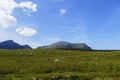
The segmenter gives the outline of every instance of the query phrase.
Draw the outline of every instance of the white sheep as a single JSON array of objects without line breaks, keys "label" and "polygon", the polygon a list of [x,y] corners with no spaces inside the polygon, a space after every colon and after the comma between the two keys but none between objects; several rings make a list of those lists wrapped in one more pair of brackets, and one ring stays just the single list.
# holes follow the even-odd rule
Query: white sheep
[{"label": "white sheep", "polygon": [[45,53],[48,54],[48,53],[49,52]]},{"label": "white sheep", "polygon": [[32,53],[32,52],[28,54],[30,55],[34,54]]},{"label": "white sheep", "polygon": [[23,55],[23,53],[21,52],[18,54]]},{"label": "white sheep", "polygon": [[60,60],[56,59],[53,61],[57,62]]}]

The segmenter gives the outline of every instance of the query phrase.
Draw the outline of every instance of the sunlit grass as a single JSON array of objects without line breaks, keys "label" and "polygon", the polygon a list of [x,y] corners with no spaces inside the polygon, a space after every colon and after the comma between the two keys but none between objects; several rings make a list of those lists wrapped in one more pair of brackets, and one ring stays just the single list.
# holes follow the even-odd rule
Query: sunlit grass
[{"label": "sunlit grass", "polygon": [[0,80],[120,80],[120,51],[88,51],[70,50],[66,50],[48,49],[34,49],[32,50],[0,50]]}]

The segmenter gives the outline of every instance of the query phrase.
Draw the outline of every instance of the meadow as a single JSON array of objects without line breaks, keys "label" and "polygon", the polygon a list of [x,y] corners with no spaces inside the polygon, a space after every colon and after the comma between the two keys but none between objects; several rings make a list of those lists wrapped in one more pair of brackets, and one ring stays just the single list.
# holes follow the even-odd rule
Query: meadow
[{"label": "meadow", "polygon": [[120,80],[120,51],[89,51],[71,50],[67,50],[49,49],[33,49],[27,50],[27,49],[25,50],[0,50],[0,80]]}]

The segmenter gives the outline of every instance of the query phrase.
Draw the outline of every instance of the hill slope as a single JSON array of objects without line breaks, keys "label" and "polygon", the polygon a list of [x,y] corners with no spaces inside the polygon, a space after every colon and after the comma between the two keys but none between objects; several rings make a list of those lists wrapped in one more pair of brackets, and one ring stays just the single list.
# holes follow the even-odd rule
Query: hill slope
[{"label": "hill slope", "polygon": [[51,44],[47,46],[42,46],[38,48],[52,48],[65,49],[73,49],[86,50],[91,50],[91,48],[87,45],[84,43],[72,43],[61,41],[59,42],[58,42]]},{"label": "hill slope", "polygon": [[6,41],[0,42],[0,49],[30,49],[32,48],[28,45],[21,45],[17,43],[12,40],[8,40]]}]

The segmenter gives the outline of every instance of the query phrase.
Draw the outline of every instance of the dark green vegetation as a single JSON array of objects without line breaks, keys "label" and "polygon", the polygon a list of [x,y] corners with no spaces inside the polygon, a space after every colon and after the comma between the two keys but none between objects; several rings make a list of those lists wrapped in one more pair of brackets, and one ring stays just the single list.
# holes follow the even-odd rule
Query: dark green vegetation
[{"label": "dark green vegetation", "polygon": [[66,50],[48,49],[36,49],[32,50],[32,49],[30,50],[0,50],[0,80],[120,80],[120,51],[88,51],[70,50]]}]

